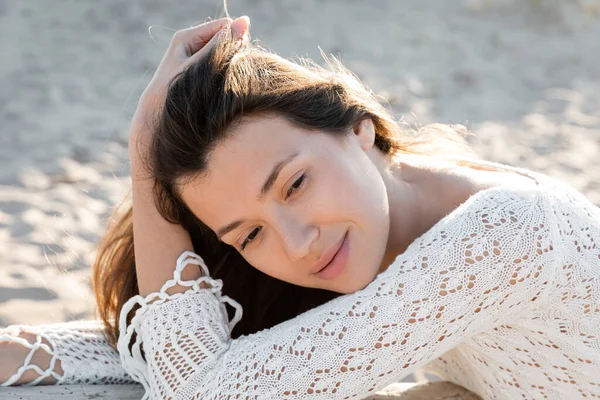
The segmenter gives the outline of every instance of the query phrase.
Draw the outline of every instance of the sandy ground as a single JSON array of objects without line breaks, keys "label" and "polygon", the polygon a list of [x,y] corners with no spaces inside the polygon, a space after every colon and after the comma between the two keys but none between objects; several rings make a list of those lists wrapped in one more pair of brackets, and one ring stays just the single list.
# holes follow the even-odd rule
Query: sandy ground
[{"label": "sandy ground", "polygon": [[[218,1],[115,0],[91,1],[0,0],[0,305],[0,326],[18,323],[33,324],[94,317],[89,268],[109,213],[128,191],[127,128],[137,100],[159,60],[170,37],[168,30],[154,29],[155,44],[146,31],[151,24],[181,28],[221,14],[222,4]],[[281,55],[310,57],[320,61],[318,49],[341,56],[342,61],[392,106],[396,115],[410,122],[464,123],[476,135],[472,142],[485,158],[534,169],[564,179],[600,206],[600,20],[598,1],[467,1],[451,0],[423,1],[289,0],[230,0],[229,11],[234,16],[245,14],[251,16],[253,37]]]}]

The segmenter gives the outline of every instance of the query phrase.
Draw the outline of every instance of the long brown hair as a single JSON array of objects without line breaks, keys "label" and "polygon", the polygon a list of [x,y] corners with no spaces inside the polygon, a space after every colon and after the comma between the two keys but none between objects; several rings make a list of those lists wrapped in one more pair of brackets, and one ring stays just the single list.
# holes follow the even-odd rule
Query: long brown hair
[{"label": "long brown hair", "polygon": [[[206,169],[211,151],[229,134],[242,117],[261,115],[266,113],[279,115],[301,128],[345,136],[361,119],[372,118],[376,132],[375,146],[385,154],[415,153],[439,156],[471,155],[463,137],[451,127],[438,124],[430,126],[417,135],[403,135],[399,124],[368,89],[337,60],[325,57],[328,67],[322,67],[308,60],[291,61],[280,57],[252,43],[245,43],[241,48],[224,32],[218,43],[205,58],[192,65],[171,81],[163,110],[156,120],[147,164],[155,178],[155,202],[160,213],[168,221],[182,225],[190,234],[195,252],[205,260],[213,278],[223,280],[223,293],[238,301],[243,307],[243,319],[233,328],[232,337],[250,334],[283,322],[336,297],[338,293],[319,289],[300,287],[272,278],[249,265],[234,248],[219,241],[214,233],[188,210],[174,189],[188,178],[201,175]],[[123,304],[138,292],[135,263],[131,205],[126,200],[115,212],[101,241],[93,268],[93,283],[100,317],[106,325],[106,337],[114,346],[119,336],[118,317]]]}]

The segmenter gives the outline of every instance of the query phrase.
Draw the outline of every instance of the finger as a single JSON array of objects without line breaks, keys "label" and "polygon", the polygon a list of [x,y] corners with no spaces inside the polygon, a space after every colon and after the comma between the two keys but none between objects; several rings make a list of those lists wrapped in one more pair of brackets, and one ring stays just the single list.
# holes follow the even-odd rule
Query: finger
[{"label": "finger", "polygon": [[[247,32],[250,26],[249,17],[244,16],[234,20],[231,24],[231,32],[233,36],[234,40],[242,40]],[[204,50],[207,50],[217,45],[218,39],[219,41],[220,32],[217,32],[200,51],[197,52],[193,55],[187,60],[188,63],[192,63],[202,57],[205,52]]]},{"label": "finger", "polygon": [[218,31],[201,49],[191,56],[186,60],[186,65],[188,65],[195,62],[204,56],[209,50],[217,45],[220,38],[221,34],[229,34],[225,32]]},{"label": "finger", "polygon": [[250,28],[250,20],[248,16],[243,16],[238,18],[231,23],[231,28],[233,35],[234,39],[242,39],[244,35]]},{"label": "finger", "polygon": [[223,18],[212,21],[193,27],[180,30],[175,33],[172,41],[175,44],[180,44],[185,46],[189,56],[193,55],[206,45],[215,35],[219,31],[232,21],[230,18]]}]

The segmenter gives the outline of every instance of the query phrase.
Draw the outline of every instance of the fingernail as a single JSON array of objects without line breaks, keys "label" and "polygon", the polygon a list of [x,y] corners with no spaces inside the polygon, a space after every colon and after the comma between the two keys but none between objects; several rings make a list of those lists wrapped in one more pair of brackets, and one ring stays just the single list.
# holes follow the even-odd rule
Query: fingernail
[{"label": "fingernail", "polygon": [[[238,40],[242,40],[244,37],[249,28],[249,17],[245,16],[243,16],[238,18],[232,22],[232,26],[235,26],[235,33],[236,31],[235,38]],[[246,21],[246,28],[241,28],[237,22],[236,24],[237,21],[243,19]]]}]

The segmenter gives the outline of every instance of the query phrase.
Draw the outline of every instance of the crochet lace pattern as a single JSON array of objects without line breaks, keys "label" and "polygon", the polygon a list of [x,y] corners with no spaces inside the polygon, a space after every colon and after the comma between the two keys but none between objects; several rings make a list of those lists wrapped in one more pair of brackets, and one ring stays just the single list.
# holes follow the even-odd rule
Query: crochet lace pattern
[{"label": "crochet lace pattern", "polygon": [[[235,301],[221,294],[222,281],[211,278],[200,256],[187,251],[178,258],[174,276],[158,293],[131,299],[121,313],[118,353],[102,344],[99,325],[94,336],[90,324],[86,330],[75,325],[59,324],[38,328],[38,333],[49,341],[48,350],[60,358],[65,374],[57,378],[59,383],[137,381],[145,387],[147,399],[361,399],[421,368],[462,386],[486,399],[551,399],[600,398],[600,210],[578,192],[551,178],[531,172],[539,184],[528,188],[495,187],[478,192],[416,240],[364,289],[342,296],[269,329],[232,340],[229,333],[242,317],[242,309]],[[195,281],[181,281],[180,272],[190,265],[200,265],[205,276]],[[177,284],[190,287],[184,292],[168,296],[167,289]],[[227,302],[236,309],[235,317],[229,322],[225,306]],[[131,323],[126,325],[125,316],[139,304]],[[22,368],[34,368],[25,359]],[[39,374],[52,374],[52,367]]]},{"label": "crochet lace pattern", "polygon": [[[6,382],[2,382],[2,386],[8,386],[13,384],[25,373],[30,370],[34,371],[40,376],[26,385],[36,385],[49,376],[56,379],[57,384],[121,384],[134,382],[121,365],[119,354],[109,345],[103,334],[104,326],[101,321],[74,321],[72,322],[32,326],[22,325],[14,325],[0,331],[0,343],[12,341],[30,349],[22,364]],[[42,351],[48,354],[50,362],[45,367],[31,363],[31,359],[37,351]],[[35,339],[30,341],[23,337],[23,333],[30,333]],[[59,374],[56,367],[59,359],[63,373]]]}]

